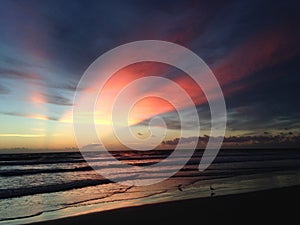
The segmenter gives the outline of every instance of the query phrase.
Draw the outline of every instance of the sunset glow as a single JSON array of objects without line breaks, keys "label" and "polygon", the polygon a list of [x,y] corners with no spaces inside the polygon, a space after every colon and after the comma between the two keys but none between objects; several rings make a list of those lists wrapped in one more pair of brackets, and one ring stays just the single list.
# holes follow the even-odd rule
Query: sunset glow
[{"label": "sunset glow", "polygon": [[[223,91],[228,111],[227,137],[233,136],[237,138],[249,135],[256,136],[272,136],[293,137],[299,137],[299,119],[297,77],[297,64],[299,53],[296,24],[297,18],[293,13],[282,15],[282,9],[291,10],[287,5],[281,6],[274,5],[273,9],[262,10],[253,15],[252,6],[246,7],[236,3],[205,4],[189,3],[182,7],[177,5],[162,7],[165,9],[174,7],[174,11],[159,10],[154,19],[150,12],[154,9],[149,5],[140,11],[133,7],[126,7],[124,20],[105,25],[101,21],[107,20],[106,12],[98,11],[87,12],[93,19],[79,17],[74,21],[69,21],[73,9],[64,14],[59,7],[52,11],[41,3],[37,3],[29,7],[25,4],[12,1],[5,7],[1,7],[0,26],[0,46],[0,148],[71,148],[76,147],[72,125],[73,120],[72,113],[76,88],[84,72],[95,59],[109,50],[126,43],[139,40],[163,40],[173,42],[188,48],[201,57],[214,73]],[[103,126],[109,127],[113,124],[109,109],[121,90],[134,81],[151,76],[165,78],[177,84],[190,96],[198,111],[201,122],[201,135],[209,135],[210,125],[210,117],[207,99],[200,87],[184,72],[172,66],[161,63],[145,61],[124,67],[114,74],[101,92],[95,107],[93,114],[96,127]],[[171,84],[157,84],[132,88],[127,92],[129,101],[146,93],[149,97],[139,100],[129,113],[128,124],[139,138],[146,138],[148,130],[148,122],[157,115],[165,119],[168,127],[166,141],[176,139],[180,130],[178,126],[178,116],[174,106],[158,96],[162,93],[173,93]],[[174,101],[179,105],[179,109],[188,115],[191,105],[180,95],[174,95]],[[80,93],[95,93],[100,91],[90,85],[76,91]],[[103,131],[107,138],[107,143],[119,147],[110,135],[112,131],[108,129]],[[140,48],[132,52],[127,52],[128,56],[142,53]],[[242,143],[238,142],[229,144],[251,146],[249,142]],[[121,14],[120,10],[111,6],[109,13],[116,11]],[[126,125],[116,120],[114,124],[121,127]],[[262,4],[253,8],[264,9],[266,4]],[[98,71],[99,79],[107,71]],[[122,102],[119,107],[126,108],[127,102]],[[242,7],[246,14],[230,13],[239,12]],[[220,96],[215,95],[213,99],[217,100]],[[87,139],[91,144],[96,141]],[[172,146],[160,146],[167,149]],[[95,87],[99,80],[94,80]],[[82,99],[84,103],[89,99]],[[209,83],[204,84],[209,87]]]}]

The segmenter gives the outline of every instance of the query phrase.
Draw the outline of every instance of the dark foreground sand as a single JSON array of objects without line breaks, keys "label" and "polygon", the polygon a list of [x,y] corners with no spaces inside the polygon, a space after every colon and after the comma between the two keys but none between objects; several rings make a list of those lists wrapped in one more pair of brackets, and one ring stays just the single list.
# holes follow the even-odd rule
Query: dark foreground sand
[{"label": "dark foreground sand", "polygon": [[44,222],[34,224],[51,225],[74,224],[79,225],[83,224],[92,225],[96,224],[113,225],[117,225],[136,224],[140,225],[147,224],[203,224],[236,224],[240,225],[247,224],[277,224],[284,225],[295,224],[300,225],[300,186],[292,187],[271,190],[224,196],[217,196],[206,198],[179,201],[149,205],[140,206],[95,213],[79,216]]}]

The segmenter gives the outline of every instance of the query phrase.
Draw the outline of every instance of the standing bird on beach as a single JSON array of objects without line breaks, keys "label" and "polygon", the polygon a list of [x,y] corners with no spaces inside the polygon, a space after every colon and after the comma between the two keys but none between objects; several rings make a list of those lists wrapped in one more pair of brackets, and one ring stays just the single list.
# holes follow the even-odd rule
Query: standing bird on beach
[{"label": "standing bird on beach", "polygon": [[183,191],[182,187],[181,189],[182,185],[183,184],[179,184],[178,186],[178,190],[181,191]]},{"label": "standing bird on beach", "polygon": [[210,194],[211,197],[215,195],[214,190],[215,190],[212,186],[211,184],[210,186],[211,196]]}]

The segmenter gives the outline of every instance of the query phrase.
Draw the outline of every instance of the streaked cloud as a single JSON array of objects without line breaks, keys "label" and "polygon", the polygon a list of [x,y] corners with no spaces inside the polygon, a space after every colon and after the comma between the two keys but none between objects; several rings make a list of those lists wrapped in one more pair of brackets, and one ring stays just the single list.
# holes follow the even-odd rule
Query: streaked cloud
[{"label": "streaked cloud", "polygon": [[72,106],[73,104],[71,100],[61,95],[53,94],[43,94],[43,95],[46,99],[47,103],[52,104],[66,106]]},{"label": "streaked cloud", "polygon": [[46,135],[42,134],[0,134],[0,137],[13,137],[28,138],[32,138],[43,137]]},{"label": "streaked cloud", "polygon": [[23,117],[28,118],[40,120],[47,120],[58,121],[59,119],[59,118],[48,116],[40,114],[30,114],[24,113],[8,112],[0,112],[0,114],[4,115],[13,116]]},{"label": "streaked cloud", "polygon": [[53,84],[49,84],[49,86],[47,87],[54,88],[61,90],[66,90],[71,92],[75,92],[76,90],[76,88],[78,92],[79,91],[80,91],[82,90],[78,90],[77,88],[77,84],[76,83],[64,82],[66,83]]},{"label": "streaked cloud", "polygon": [[61,95],[55,94],[56,93],[50,94],[41,93],[34,91],[33,91],[29,97],[29,101],[34,103],[43,104],[51,104],[63,106],[72,106],[73,104],[71,100]]},{"label": "streaked cloud", "polygon": [[33,72],[28,72],[22,71],[11,69],[0,68],[0,74],[1,78],[16,79],[20,79],[37,80],[42,80],[42,78]]}]

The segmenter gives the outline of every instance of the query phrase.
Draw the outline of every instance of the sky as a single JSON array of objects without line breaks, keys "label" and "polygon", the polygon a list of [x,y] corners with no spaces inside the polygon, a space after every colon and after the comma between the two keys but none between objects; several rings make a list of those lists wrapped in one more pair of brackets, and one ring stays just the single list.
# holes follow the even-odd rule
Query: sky
[{"label": "sky", "polygon": [[[0,5],[0,149],[71,149],[76,147],[72,123],[72,115],[73,101],[77,85],[83,74],[92,62],[105,52],[125,43],[142,40],[162,40],[179,44],[193,51],[204,60],[214,73],[223,91],[227,109],[227,128],[223,146],[232,147],[300,147],[300,142],[299,67],[299,3],[295,1],[124,1],[45,0],[9,1],[1,0]],[[126,67],[116,73],[106,86],[107,94],[100,100],[109,103],[116,92],[135,79],[148,76],[161,76],[172,80],[181,85],[191,97],[197,108],[199,115],[201,127],[200,137],[190,136],[183,137],[186,142],[199,141],[199,147],[207,141],[210,128],[210,114],[206,99],[202,92],[184,72],[171,66],[159,63],[144,62]],[[160,99],[148,98],[138,103],[131,113],[131,124],[135,134],[141,138],[147,138],[147,123],[158,114],[166,120],[168,134],[159,147],[164,148],[171,148],[178,143],[178,136],[181,128],[178,122],[178,116],[172,105]],[[159,85],[145,87],[149,93],[168,91],[168,86]],[[107,131],[106,143],[113,148],[122,148]],[[96,120],[98,124],[110,125],[109,119],[99,111]],[[179,97],[182,113],[189,114],[189,106]],[[86,145],[92,145],[98,142],[87,138]],[[78,91],[88,93],[91,89],[87,88]],[[132,90],[132,96],[137,95],[139,90]]]}]

